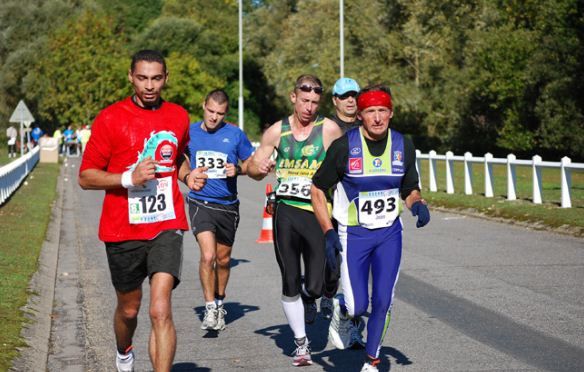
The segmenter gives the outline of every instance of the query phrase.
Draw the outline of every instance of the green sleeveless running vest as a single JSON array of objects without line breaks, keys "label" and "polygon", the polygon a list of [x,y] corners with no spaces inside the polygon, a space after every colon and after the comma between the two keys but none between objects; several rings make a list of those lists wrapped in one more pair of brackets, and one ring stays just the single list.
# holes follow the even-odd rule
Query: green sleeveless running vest
[{"label": "green sleeveless running vest", "polygon": [[319,115],[315,120],[314,125],[310,134],[304,141],[297,141],[293,135],[288,117],[283,119],[281,127],[280,142],[277,149],[276,170],[277,182],[276,193],[279,202],[303,209],[313,211],[310,198],[310,187],[312,183],[312,177],[321,164],[324,159],[326,154],[323,143],[323,126],[325,118]]}]

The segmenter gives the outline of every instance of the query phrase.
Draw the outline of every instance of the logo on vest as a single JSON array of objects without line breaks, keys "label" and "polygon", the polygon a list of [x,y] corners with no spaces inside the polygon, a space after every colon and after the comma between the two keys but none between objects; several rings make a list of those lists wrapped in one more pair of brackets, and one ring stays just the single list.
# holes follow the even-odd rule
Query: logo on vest
[{"label": "logo on vest", "polygon": [[378,168],[382,166],[382,160],[379,158],[375,158],[372,163],[375,168]]},{"label": "logo on vest", "polygon": [[350,152],[351,155],[359,155],[361,152],[361,148],[357,147],[355,147],[351,149]]},{"label": "logo on vest", "polygon": [[319,147],[320,146],[311,145],[307,145],[302,148],[301,152],[303,156],[312,156],[318,151]]},{"label": "logo on vest", "polygon": [[349,158],[349,173],[361,173],[362,171],[362,158]]},{"label": "logo on vest", "polygon": [[392,165],[395,166],[403,166],[403,155],[401,151],[394,151],[393,156]]}]

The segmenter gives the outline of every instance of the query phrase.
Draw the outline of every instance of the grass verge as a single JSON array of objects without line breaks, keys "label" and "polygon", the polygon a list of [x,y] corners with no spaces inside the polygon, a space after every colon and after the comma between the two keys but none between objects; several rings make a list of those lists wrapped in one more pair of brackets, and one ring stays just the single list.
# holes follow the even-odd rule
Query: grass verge
[{"label": "grass verge", "polygon": [[39,163],[26,179],[27,185],[23,184],[0,209],[0,270],[2,277],[0,284],[0,347],[0,371],[6,371],[10,368],[12,359],[17,355],[17,347],[25,345],[19,334],[25,319],[21,309],[27,302],[29,294],[27,288],[32,275],[37,271],[39,254],[44,240],[52,209],[56,196],[56,185],[59,172],[59,164]]},{"label": "grass verge", "polygon": [[454,194],[446,194],[446,185],[445,166],[444,162],[437,161],[437,178],[438,192],[432,192],[428,190],[429,181],[428,161],[422,161],[421,177],[424,197],[434,206],[457,210],[461,212],[496,218],[500,218],[532,227],[536,229],[548,229],[581,237],[584,236],[584,172],[573,172],[571,194],[572,208],[561,208],[561,182],[559,169],[544,168],[542,172],[542,194],[543,204],[537,205],[532,203],[532,180],[530,167],[516,167],[516,188],[517,200],[513,201],[506,200],[507,184],[506,169],[504,165],[493,165],[495,198],[484,198],[484,171],[482,166],[475,165],[473,169],[473,195],[464,195],[464,175],[462,163],[455,163],[454,172]]}]

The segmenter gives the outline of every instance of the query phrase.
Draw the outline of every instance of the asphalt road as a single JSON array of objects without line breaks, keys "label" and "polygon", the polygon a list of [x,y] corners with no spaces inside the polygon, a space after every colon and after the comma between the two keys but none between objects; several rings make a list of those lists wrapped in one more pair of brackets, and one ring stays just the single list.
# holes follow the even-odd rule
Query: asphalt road
[{"label": "asphalt road", "polygon": [[[403,216],[405,228],[403,258],[390,329],[381,350],[381,371],[584,371],[584,240],[481,219],[433,211],[431,224],[422,229],[415,229],[415,220],[406,212]],[[280,305],[280,277],[271,244],[255,244],[260,231],[266,181],[257,182],[242,176],[239,183],[242,216],[233,253],[232,271],[226,299],[227,329],[218,333],[199,330],[204,303],[198,277],[199,250],[192,233],[185,234],[183,279],[173,296],[174,318],[177,327],[178,345],[173,371],[290,371],[299,369],[291,365],[292,335]],[[40,297],[54,295],[49,345],[37,336],[37,350],[48,349],[47,367],[49,371],[114,371],[115,346],[112,325],[112,314],[115,303],[103,244],[96,238],[103,192],[80,190],[76,181],[79,159],[70,159],[63,169],[61,206],[53,228],[58,228],[58,245],[52,240],[53,249],[57,250],[54,291],[45,288]],[[327,344],[328,321],[320,318],[306,329],[312,346],[314,365],[305,370],[360,371],[363,352],[354,350],[340,351]],[[149,330],[148,299],[145,295],[135,339],[138,371],[150,371],[147,349]],[[16,361],[15,368],[29,369],[32,361]]]}]

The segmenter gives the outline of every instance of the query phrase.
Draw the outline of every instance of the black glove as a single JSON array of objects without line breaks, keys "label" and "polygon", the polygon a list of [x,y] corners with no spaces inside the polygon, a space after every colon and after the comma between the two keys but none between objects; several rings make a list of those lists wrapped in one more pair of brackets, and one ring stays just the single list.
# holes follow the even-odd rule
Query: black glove
[{"label": "black glove", "polygon": [[337,268],[337,262],[336,255],[343,250],[337,232],[333,229],[329,229],[325,234],[325,240],[326,242],[325,247],[326,263],[329,269],[333,272],[335,272]]},{"label": "black glove", "polygon": [[418,221],[417,219],[416,227],[419,228],[425,226],[430,220],[430,213],[428,207],[420,201],[417,201],[412,205],[411,210],[413,216],[418,216]]}]

